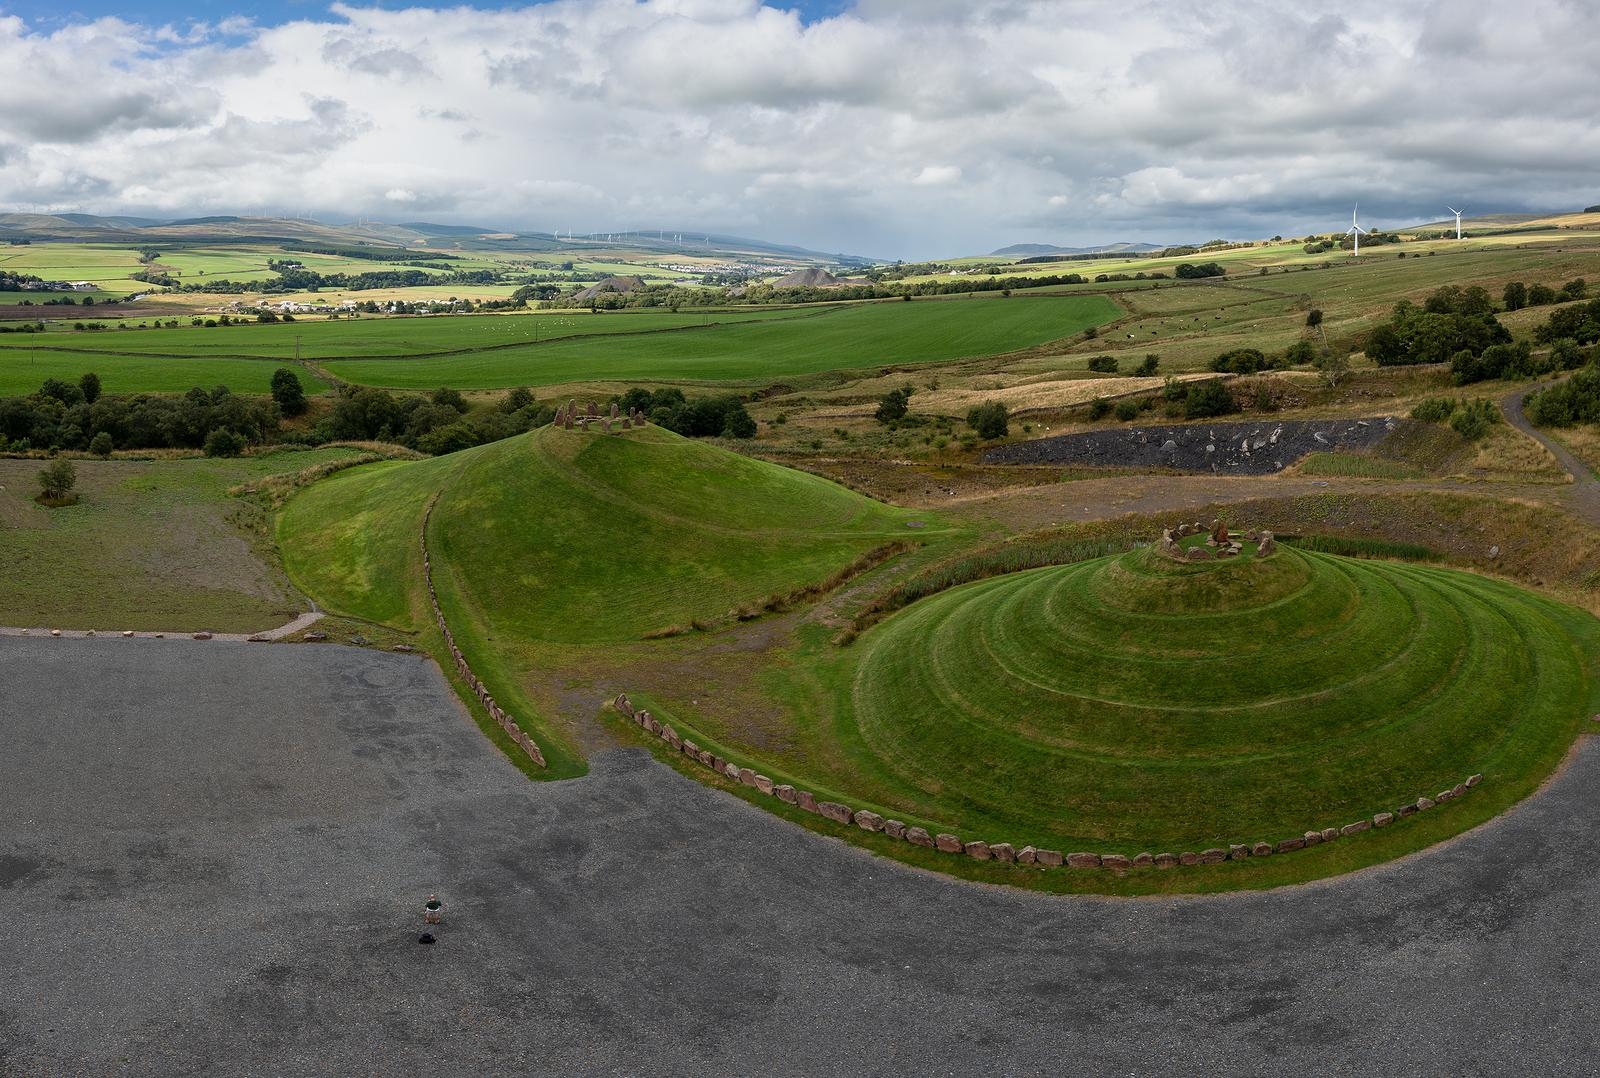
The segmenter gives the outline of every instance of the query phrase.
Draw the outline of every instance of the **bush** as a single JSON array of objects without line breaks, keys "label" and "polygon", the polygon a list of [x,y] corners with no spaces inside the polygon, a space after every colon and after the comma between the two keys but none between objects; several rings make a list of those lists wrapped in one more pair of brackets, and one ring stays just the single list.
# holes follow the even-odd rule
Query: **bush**
[{"label": "bush", "polygon": [[1107,374],[1117,374],[1119,367],[1119,362],[1115,356],[1107,355],[1099,355],[1091,358],[1088,362],[1088,371]]},{"label": "bush", "polygon": [[1117,403],[1114,410],[1116,418],[1123,422],[1129,422],[1137,418],[1140,410],[1138,402],[1130,399],[1125,399]]},{"label": "bush", "polygon": [[1229,388],[1220,380],[1209,380],[1191,386],[1184,401],[1184,416],[1189,419],[1207,418],[1239,412],[1239,406]]},{"label": "bush", "polygon": [[1414,407],[1410,414],[1412,419],[1424,422],[1446,422],[1457,408],[1457,403],[1453,398],[1427,398]]},{"label": "bush", "polygon": [[1315,328],[1322,324],[1324,317],[1323,310],[1314,308],[1308,312],[1305,323],[1306,327]]},{"label": "bush", "polygon": [[1590,364],[1563,381],[1529,397],[1525,403],[1526,413],[1533,422],[1541,426],[1567,427],[1580,423],[1600,423],[1600,370]]},{"label": "bush", "polygon": [[308,407],[303,387],[296,373],[291,368],[279,368],[272,374],[271,385],[271,395],[284,415],[297,416],[304,414]]},{"label": "bush", "polygon": [[1450,418],[1450,426],[1467,441],[1475,441],[1485,436],[1493,425],[1499,420],[1499,414],[1492,402],[1479,399],[1467,403],[1458,409]]},{"label": "bush", "polygon": [[1135,374],[1144,377],[1151,377],[1157,373],[1160,362],[1159,354],[1147,354],[1135,370]]},{"label": "bush", "polygon": [[41,488],[41,497],[49,501],[63,502],[70,496],[75,486],[77,476],[75,467],[71,461],[65,458],[56,458],[48,463],[37,475],[37,481]]},{"label": "bush", "polygon": [[875,417],[881,423],[889,424],[904,418],[908,411],[908,403],[913,391],[911,387],[907,386],[900,389],[892,390],[881,396]]},{"label": "bush", "polygon": [[1174,274],[1178,279],[1195,279],[1225,276],[1225,269],[1215,261],[1198,265],[1187,263],[1183,263],[1176,267]]},{"label": "bush", "polygon": [[1097,398],[1090,403],[1088,411],[1089,420],[1096,421],[1102,419],[1112,411],[1112,405],[1110,401],[1102,398]]},{"label": "bush", "polygon": [[527,387],[519,387],[511,390],[499,405],[501,411],[507,413],[514,413],[536,402],[533,394]]},{"label": "bush", "polygon": [[976,406],[967,412],[967,424],[984,440],[993,440],[1006,437],[1009,430],[1009,412],[1003,404],[996,401]]},{"label": "bush", "polygon": [[447,387],[440,387],[431,396],[431,402],[436,405],[452,408],[459,414],[465,414],[469,409],[468,405],[460,391]]},{"label": "bush", "polygon": [[1224,353],[1215,358],[1210,365],[1212,370],[1221,373],[1230,373],[1246,375],[1283,366],[1281,362],[1270,362],[1264,354],[1257,349],[1243,348]]},{"label": "bush", "polygon": [[207,457],[236,457],[242,454],[247,444],[243,437],[228,428],[219,428],[212,431],[205,439],[203,451]]},{"label": "bush", "polygon": [[94,454],[103,458],[110,456],[114,448],[114,443],[111,435],[105,431],[101,431],[92,438],[89,445],[89,451]]}]

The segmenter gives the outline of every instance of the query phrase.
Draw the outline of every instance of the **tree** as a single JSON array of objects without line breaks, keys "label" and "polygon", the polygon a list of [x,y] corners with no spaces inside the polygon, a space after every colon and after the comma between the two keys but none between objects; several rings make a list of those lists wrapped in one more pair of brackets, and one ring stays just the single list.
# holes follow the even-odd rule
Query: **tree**
[{"label": "tree", "polygon": [[727,438],[745,439],[754,437],[757,432],[757,425],[746,409],[742,401],[734,400],[726,410],[726,417],[721,436]]},{"label": "tree", "polygon": [[434,404],[450,407],[460,414],[465,414],[468,410],[468,406],[460,391],[447,387],[441,387],[433,392],[431,399]]},{"label": "tree", "polygon": [[1006,437],[1009,430],[1009,414],[1005,405],[999,402],[990,402],[976,406],[969,410],[966,423],[984,440],[993,440]]},{"label": "tree", "polygon": [[79,379],[79,386],[85,403],[92,404],[101,396],[102,388],[99,376],[93,372],[87,372]]},{"label": "tree", "polygon": [[56,378],[50,378],[43,383],[39,392],[40,396],[53,399],[69,407],[78,404],[84,403],[84,394],[80,387]]},{"label": "tree", "polygon": [[208,457],[236,457],[242,454],[246,445],[245,439],[230,429],[224,428],[217,428],[206,437],[203,448],[204,454]]},{"label": "tree", "polygon": [[1154,376],[1158,370],[1160,362],[1159,354],[1147,354],[1135,371],[1136,375],[1144,377]]},{"label": "tree", "polygon": [[285,416],[298,416],[305,413],[308,406],[302,384],[294,371],[288,368],[279,368],[272,374],[271,385],[271,394],[273,399],[279,406]]},{"label": "tree", "polygon": [[72,494],[76,481],[76,469],[71,460],[58,457],[48,463],[37,475],[37,480],[41,488],[41,496],[45,501],[61,502],[66,501]]},{"label": "tree", "polygon": [[875,418],[881,423],[889,424],[901,420],[907,415],[909,399],[913,391],[911,387],[907,386],[887,392],[880,399]]},{"label": "tree", "polygon": [[1187,419],[1209,418],[1237,412],[1239,407],[1233,395],[1221,379],[1206,381],[1190,387],[1184,402],[1184,414]]},{"label": "tree", "polygon": [[90,452],[103,458],[109,457],[113,451],[114,445],[113,439],[110,433],[102,430],[91,439],[89,446]]},{"label": "tree", "polygon": [[1328,386],[1335,387],[1348,375],[1351,365],[1349,354],[1343,350],[1324,348],[1315,357],[1312,362]]},{"label": "tree", "polygon": [[512,413],[519,411],[523,408],[536,402],[533,394],[527,387],[519,387],[511,390],[501,402],[500,407],[503,412]]},{"label": "tree", "polygon": [[1117,357],[1110,355],[1099,355],[1091,358],[1088,362],[1088,369],[1092,372],[1110,374],[1116,374],[1119,369],[1119,363]]},{"label": "tree", "polygon": [[1526,285],[1521,282],[1508,282],[1503,289],[1502,297],[1504,309],[1509,312],[1520,310],[1527,306],[1528,292]]},{"label": "tree", "polygon": [[1299,366],[1311,364],[1315,361],[1317,354],[1316,348],[1310,340],[1302,338],[1291,344],[1284,354],[1284,361],[1291,366]]},{"label": "tree", "polygon": [[1308,312],[1305,323],[1307,327],[1314,328],[1318,327],[1322,324],[1324,316],[1322,309],[1313,308]]}]

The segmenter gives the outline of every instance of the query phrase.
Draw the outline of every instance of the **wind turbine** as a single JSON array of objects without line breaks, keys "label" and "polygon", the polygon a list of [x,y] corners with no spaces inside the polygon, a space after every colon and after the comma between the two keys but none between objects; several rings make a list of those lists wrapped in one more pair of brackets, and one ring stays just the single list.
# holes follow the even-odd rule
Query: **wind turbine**
[{"label": "wind turbine", "polygon": [[1455,216],[1456,234],[1457,241],[1462,239],[1462,230],[1461,223],[1462,211],[1447,207]]},{"label": "wind turbine", "polygon": [[1357,222],[1357,215],[1358,203],[1357,207],[1353,208],[1351,228],[1347,230],[1346,235],[1352,236],[1354,240],[1353,256],[1359,256],[1359,239],[1362,234],[1370,234],[1370,231],[1362,228]]}]

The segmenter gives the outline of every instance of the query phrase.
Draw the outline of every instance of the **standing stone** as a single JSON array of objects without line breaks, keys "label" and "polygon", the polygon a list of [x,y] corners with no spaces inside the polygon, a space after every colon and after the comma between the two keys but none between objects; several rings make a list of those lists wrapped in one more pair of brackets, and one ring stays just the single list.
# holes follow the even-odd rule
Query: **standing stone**
[{"label": "standing stone", "polygon": [[587,404],[586,414],[590,418],[596,418],[598,415],[598,409],[596,403],[591,399]]},{"label": "standing stone", "polygon": [[616,402],[614,401],[610,403],[608,418],[614,420],[618,418],[618,408]]},{"label": "standing stone", "polygon": [[1275,540],[1272,531],[1261,531],[1256,557],[1266,557],[1275,552]]},{"label": "standing stone", "polygon": [[1220,520],[1215,520],[1212,527],[1211,538],[1218,546],[1224,547],[1230,545],[1230,537],[1229,532],[1225,524]]}]

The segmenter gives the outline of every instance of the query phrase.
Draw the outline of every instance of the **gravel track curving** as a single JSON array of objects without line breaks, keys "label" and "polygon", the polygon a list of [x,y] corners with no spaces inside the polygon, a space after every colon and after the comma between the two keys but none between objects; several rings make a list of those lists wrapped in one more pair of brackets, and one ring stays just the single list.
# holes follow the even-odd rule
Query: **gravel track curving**
[{"label": "gravel track curving", "polygon": [[[1600,743],[1590,737],[1543,794],[1449,845],[1353,876],[1278,892],[1186,900],[1052,899],[955,882],[879,860],[666,770],[636,749],[601,754],[583,780],[530,784],[476,732],[429,661],[335,647],[186,646],[174,641],[0,639],[3,821],[0,825],[0,1073],[51,1074],[1033,1074],[1056,1073],[1284,1074],[1591,1073],[1600,1041],[1600,951],[1586,945],[1600,894],[1600,835],[1590,821],[1600,790]],[[422,898],[436,890],[446,903],[437,945],[417,946]]]}]

